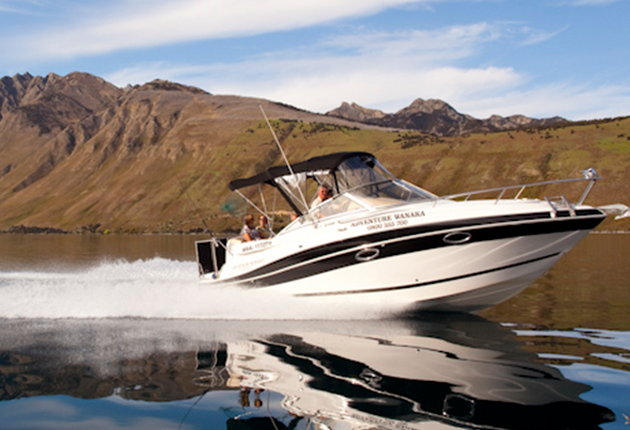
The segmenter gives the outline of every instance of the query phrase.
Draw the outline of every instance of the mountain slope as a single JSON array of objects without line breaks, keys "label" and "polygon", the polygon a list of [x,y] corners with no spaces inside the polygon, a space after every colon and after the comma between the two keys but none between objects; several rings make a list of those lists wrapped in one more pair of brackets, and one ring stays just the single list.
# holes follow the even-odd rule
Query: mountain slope
[{"label": "mountain slope", "polygon": [[[182,201],[186,202],[185,190],[202,177],[198,191],[212,194],[214,179],[224,174],[230,162],[248,159],[241,154],[234,161],[229,155],[239,151],[231,147],[231,141],[238,147],[243,131],[255,127],[264,131],[264,142],[272,143],[269,131],[260,127],[262,106],[269,118],[280,117],[295,121],[324,121],[351,125],[347,120],[334,120],[269,101],[232,96],[214,96],[196,88],[160,81],[123,90],[90,75],[76,73],[63,77],[52,75],[42,78],[25,75],[3,80],[0,88],[2,112],[0,129],[0,229],[21,224],[75,229],[83,225],[106,225],[114,229],[142,231],[148,225],[160,231],[167,230],[169,220],[180,216]],[[269,158],[250,160],[252,166],[268,165],[276,161],[277,153]]]},{"label": "mountain slope", "polygon": [[[204,227],[201,217],[213,230],[237,229],[241,221],[224,211],[229,181],[284,163],[260,110],[262,106],[291,162],[336,151],[359,150],[375,153],[394,173],[440,194],[521,182],[580,176],[581,169],[593,166],[604,176],[588,201],[597,204],[624,202],[626,196],[625,179],[630,168],[630,119],[623,118],[599,122],[442,138],[415,131],[394,132],[375,126],[319,115],[267,100],[209,94],[199,89],[159,80],[123,90],[91,75],[77,73],[62,77],[51,75],[44,78],[20,75],[0,81],[0,231],[21,225],[63,229],[73,231],[153,232],[189,231]],[[419,103],[407,110],[409,115],[428,106]],[[377,112],[364,112],[364,116],[379,117]],[[432,111],[445,107],[436,103]]]}]

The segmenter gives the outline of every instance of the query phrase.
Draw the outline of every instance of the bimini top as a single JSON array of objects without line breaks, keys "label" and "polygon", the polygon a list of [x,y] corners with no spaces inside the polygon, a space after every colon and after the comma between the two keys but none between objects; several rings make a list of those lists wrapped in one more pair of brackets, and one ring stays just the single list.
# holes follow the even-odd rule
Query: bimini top
[{"label": "bimini top", "polygon": [[[305,161],[291,165],[294,174],[301,173],[323,171],[334,171],[342,163],[349,158],[358,157],[366,158],[372,160],[376,159],[373,155],[365,152],[340,152],[322,156],[314,157]],[[274,179],[292,174],[287,165],[282,166],[276,166],[252,177],[234,180],[229,183],[229,188],[233,191],[245,187],[265,183],[274,185]]]}]

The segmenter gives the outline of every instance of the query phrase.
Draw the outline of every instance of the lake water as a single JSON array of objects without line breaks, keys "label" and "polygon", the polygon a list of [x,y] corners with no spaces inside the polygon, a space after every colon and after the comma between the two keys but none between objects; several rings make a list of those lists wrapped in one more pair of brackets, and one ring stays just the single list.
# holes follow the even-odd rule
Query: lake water
[{"label": "lake water", "polygon": [[205,289],[198,286],[192,236],[43,236],[0,235],[0,429],[298,429],[302,430],[495,428],[510,429],[630,429],[630,261],[630,235],[592,234],[559,262],[552,270],[517,297],[479,314],[420,314],[403,318],[375,316],[353,309],[315,309],[296,299],[257,295],[235,288]]}]

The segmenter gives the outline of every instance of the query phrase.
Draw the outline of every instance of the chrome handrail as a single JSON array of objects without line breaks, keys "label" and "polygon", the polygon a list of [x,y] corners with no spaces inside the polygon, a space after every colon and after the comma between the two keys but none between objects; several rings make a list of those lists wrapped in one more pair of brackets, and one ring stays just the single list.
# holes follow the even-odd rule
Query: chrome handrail
[{"label": "chrome handrail", "polygon": [[592,167],[582,172],[583,177],[577,178],[555,180],[545,181],[523,184],[505,186],[473,191],[441,196],[435,201],[434,206],[436,205],[439,200],[450,200],[464,197],[465,202],[475,195],[498,192],[499,196],[496,198],[495,203],[498,203],[503,197],[508,190],[519,189],[519,190],[515,197],[506,200],[517,200],[527,188],[554,184],[569,183],[585,181],[589,181],[589,182],[578,203],[576,203],[582,205],[597,180],[602,179],[595,171]]}]

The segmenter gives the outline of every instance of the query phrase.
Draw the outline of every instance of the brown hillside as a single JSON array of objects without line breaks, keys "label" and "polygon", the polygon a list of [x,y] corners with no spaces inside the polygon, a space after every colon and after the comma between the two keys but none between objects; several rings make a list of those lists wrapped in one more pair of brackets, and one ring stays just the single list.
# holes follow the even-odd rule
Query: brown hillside
[{"label": "brown hillside", "polygon": [[[318,121],[324,117],[268,101],[232,96],[214,96],[195,88],[159,81],[123,91],[91,75],[75,73],[62,78],[54,75],[42,79],[26,75],[3,80],[1,88],[3,114],[0,124],[0,227],[6,229],[17,225],[42,226],[69,229],[98,224],[117,231],[169,231],[172,225],[199,224],[183,191],[190,186],[215,200],[200,202],[215,212],[219,205],[217,200],[234,171],[252,172],[254,167],[267,166],[276,161],[277,154],[272,151],[269,159],[257,157],[250,162],[245,155],[251,142],[243,142],[242,132],[258,125],[262,118],[261,105],[269,117],[305,121]],[[347,120],[324,118],[328,123],[353,124]],[[271,135],[266,130],[263,141],[271,144]],[[237,167],[248,162],[250,167]]]},{"label": "brown hillside", "polygon": [[[233,96],[212,95],[196,88],[160,81],[122,90],[94,76],[76,73],[63,77],[38,78],[25,75],[0,80],[0,231],[20,225],[56,228],[75,231],[154,232],[188,231],[203,227],[199,212],[215,230],[238,227],[239,221],[220,209],[228,196],[227,183],[233,179],[253,174],[283,162],[260,111],[260,105],[271,120],[289,158],[292,162],[335,151],[362,150],[375,153],[394,173],[441,195],[479,188],[580,175],[582,169],[594,166],[605,179],[598,184],[587,202],[594,204],[628,202],[624,179],[630,168],[630,118],[595,123],[443,138],[412,131],[397,132],[315,114],[265,100]],[[628,223],[618,223],[613,228],[629,228]]]}]

